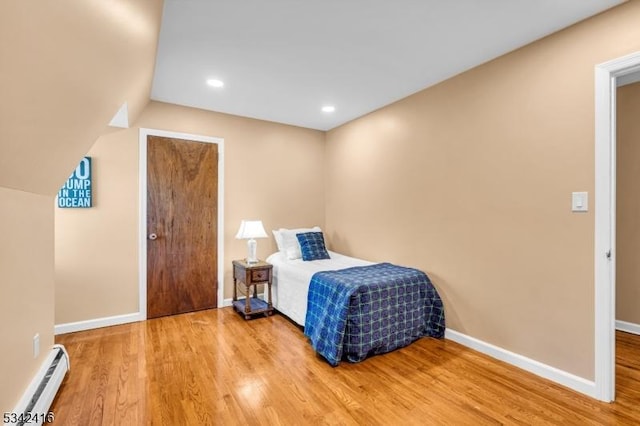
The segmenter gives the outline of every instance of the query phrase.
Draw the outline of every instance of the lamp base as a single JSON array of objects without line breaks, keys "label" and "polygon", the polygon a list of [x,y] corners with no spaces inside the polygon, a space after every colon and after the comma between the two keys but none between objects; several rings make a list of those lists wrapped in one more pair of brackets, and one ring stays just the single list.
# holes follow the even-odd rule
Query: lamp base
[{"label": "lamp base", "polygon": [[248,264],[258,263],[258,260],[256,256],[257,248],[257,243],[255,239],[249,239],[247,243],[248,254],[246,260]]}]

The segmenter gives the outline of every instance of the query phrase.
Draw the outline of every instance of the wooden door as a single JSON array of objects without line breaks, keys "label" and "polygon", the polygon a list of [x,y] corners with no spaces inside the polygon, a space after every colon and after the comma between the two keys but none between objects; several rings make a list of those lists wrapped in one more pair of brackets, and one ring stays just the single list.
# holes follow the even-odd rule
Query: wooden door
[{"label": "wooden door", "polygon": [[151,318],[217,307],[217,271],[218,163],[217,144],[196,142],[148,135],[147,145],[147,317]]}]

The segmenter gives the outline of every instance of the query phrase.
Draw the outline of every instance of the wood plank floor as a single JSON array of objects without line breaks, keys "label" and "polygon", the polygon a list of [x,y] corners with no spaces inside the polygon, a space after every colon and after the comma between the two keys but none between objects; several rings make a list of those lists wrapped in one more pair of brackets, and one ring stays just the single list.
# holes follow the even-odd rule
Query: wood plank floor
[{"label": "wood plank floor", "polygon": [[640,337],[622,333],[617,334],[617,401],[612,404],[601,403],[447,340],[422,339],[403,349],[355,364],[343,363],[334,369],[314,353],[299,328],[280,315],[245,321],[229,307],[58,336],[56,341],[65,345],[71,357],[71,369],[52,407],[57,425],[293,425],[316,424],[363,425],[417,424],[422,425],[483,425],[487,424],[558,425],[640,424]]}]

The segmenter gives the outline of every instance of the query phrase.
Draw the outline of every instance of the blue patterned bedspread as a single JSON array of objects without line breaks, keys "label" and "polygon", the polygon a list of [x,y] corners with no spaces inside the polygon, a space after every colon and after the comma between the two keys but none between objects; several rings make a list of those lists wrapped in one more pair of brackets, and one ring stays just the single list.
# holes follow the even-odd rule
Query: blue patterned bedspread
[{"label": "blue patterned bedspread", "polygon": [[444,310],[440,297],[425,273],[416,269],[383,263],[371,265],[315,273],[311,279],[304,333],[311,341],[313,348],[335,367],[343,357],[352,362],[361,361],[370,355],[384,353],[403,347],[424,336],[440,338],[444,336],[445,327]]}]

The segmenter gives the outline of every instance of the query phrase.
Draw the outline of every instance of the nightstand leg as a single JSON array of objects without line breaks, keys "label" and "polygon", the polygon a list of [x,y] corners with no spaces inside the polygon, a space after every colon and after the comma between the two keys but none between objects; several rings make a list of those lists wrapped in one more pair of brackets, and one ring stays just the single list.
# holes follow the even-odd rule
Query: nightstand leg
[{"label": "nightstand leg", "polygon": [[233,301],[237,301],[237,281],[234,275],[233,284],[234,282],[233,291]]},{"label": "nightstand leg", "polygon": [[251,314],[250,302],[251,294],[250,292],[251,288],[245,284],[246,291],[245,296],[245,318],[248,319],[250,312]]},{"label": "nightstand leg", "polygon": [[270,280],[267,285],[268,289],[268,308],[271,309],[272,309],[272,285]]}]

